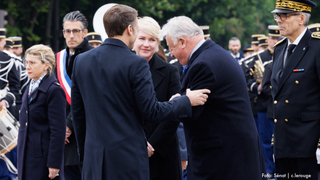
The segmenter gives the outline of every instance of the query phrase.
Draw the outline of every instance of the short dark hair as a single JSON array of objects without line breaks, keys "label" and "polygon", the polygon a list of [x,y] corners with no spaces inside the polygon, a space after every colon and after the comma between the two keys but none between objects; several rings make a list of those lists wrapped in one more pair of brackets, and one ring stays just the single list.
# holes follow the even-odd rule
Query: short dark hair
[{"label": "short dark hair", "polygon": [[136,21],[135,21],[138,15],[138,11],[133,8],[125,5],[118,4],[120,5],[116,5],[111,8],[105,13],[103,17],[103,21],[105,29],[106,32],[109,37],[113,37],[119,35],[121,36],[125,30],[129,25],[132,25],[134,31]]},{"label": "short dark hair", "polygon": [[82,24],[82,30],[83,30],[87,29],[88,23],[88,22],[85,16],[79,11],[74,11],[72,12],[71,12],[65,15],[63,19],[63,29],[64,27],[64,23],[67,21],[80,21]]}]

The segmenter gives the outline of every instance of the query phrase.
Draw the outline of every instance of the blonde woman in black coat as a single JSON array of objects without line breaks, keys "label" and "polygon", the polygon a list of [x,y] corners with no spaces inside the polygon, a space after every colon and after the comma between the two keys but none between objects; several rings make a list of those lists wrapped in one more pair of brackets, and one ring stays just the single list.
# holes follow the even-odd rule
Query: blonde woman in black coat
[{"label": "blonde woman in black coat", "polygon": [[26,58],[25,62],[28,75],[31,81],[23,95],[21,109],[19,118],[20,124],[18,139],[18,176],[19,180],[35,180],[56,179],[54,180],[64,179],[63,170],[63,160],[66,125],[66,121],[65,94],[62,88],[61,88],[52,72],[55,66],[55,61],[54,54],[50,47],[42,45],[34,45],[26,51]]},{"label": "blonde woman in black coat", "polygon": [[[171,96],[179,92],[181,87],[177,68],[161,59],[156,55],[160,42],[160,26],[155,20],[149,17],[144,17],[138,19],[139,29],[137,38],[134,45],[134,48],[138,56],[145,57],[149,64],[156,96],[159,101],[168,101]],[[181,164],[178,140],[176,133],[179,122],[177,121],[167,121],[158,123],[144,122],[144,129],[148,142],[149,161],[150,175],[150,179],[155,180],[159,179],[174,180],[182,179]]]}]

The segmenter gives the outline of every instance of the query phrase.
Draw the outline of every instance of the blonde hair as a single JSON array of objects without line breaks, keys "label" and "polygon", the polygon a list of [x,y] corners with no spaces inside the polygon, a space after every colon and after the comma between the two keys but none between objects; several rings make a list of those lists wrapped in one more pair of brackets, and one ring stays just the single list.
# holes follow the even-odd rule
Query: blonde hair
[{"label": "blonde hair", "polygon": [[[153,18],[145,16],[146,17],[139,17],[138,20],[139,30],[141,30],[150,35],[156,38],[158,42],[159,45],[162,38],[160,34],[160,26]],[[157,46],[156,51],[156,53],[159,49]]]},{"label": "blonde hair", "polygon": [[55,56],[52,50],[49,46],[46,46],[42,44],[38,44],[40,45],[35,45],[26,50],[25,55],[29,54],[39,58],[44,65],[47,61],[50,64],[48,70],[47,70],[50,75],[55,67]]}]

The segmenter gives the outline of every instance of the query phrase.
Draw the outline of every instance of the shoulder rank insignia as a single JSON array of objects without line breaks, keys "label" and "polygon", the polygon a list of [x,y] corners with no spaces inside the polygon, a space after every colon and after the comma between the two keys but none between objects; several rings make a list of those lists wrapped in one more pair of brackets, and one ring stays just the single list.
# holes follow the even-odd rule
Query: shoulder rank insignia
[{"label": "shoulder rank insignia", "polygon": [[278,45],[285,41],[287,38],[285,36],[283,39],[278,42],[273,46],[274,48]]},{"label": "shoulder rank insignia", "polygon": [[313,32],[311,36],[313,38],[320,39],[320,32]]}]

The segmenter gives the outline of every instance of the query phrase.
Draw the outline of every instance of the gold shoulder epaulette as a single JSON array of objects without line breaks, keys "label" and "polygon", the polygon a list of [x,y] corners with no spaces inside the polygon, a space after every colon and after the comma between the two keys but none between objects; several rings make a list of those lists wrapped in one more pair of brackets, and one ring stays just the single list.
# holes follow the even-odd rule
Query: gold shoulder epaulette
[{"label": "gold shoulder epaulette", "polygon": [[311,36],[313,38],[320,39],[320,33],[318,32],[313,32]]},{"label": "gold shoulder epaulette", "polygon": [[284,38],[275,44],[273,47],[274,48],[278,45],[280,44],[287,39],[286,37]]}]

